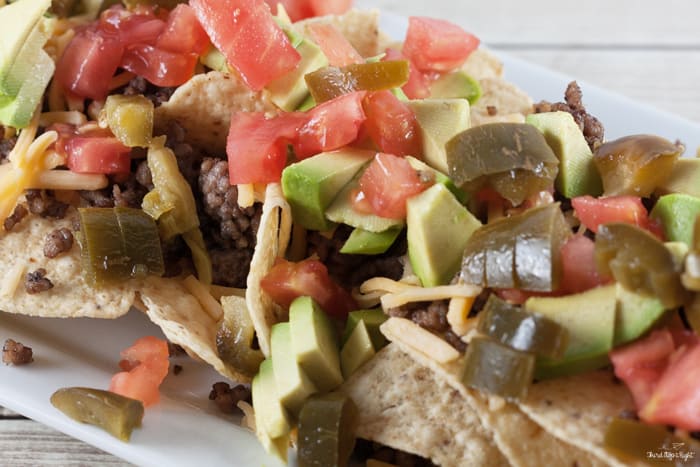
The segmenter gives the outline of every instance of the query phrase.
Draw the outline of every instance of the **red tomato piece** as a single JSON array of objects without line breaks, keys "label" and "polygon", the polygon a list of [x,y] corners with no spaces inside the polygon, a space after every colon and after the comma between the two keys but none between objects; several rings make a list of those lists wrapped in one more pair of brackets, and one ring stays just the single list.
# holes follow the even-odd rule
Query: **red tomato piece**
[{"label": "red tomato piece", "polygon": [[347,145],[356,140],[360,129],[366,118],[363,108],[362,102],[366,94],[365,90],[339,96],[313,108],[306,113],[306,121],[299,131],[294,146],[295,154],[298,159],[303,159],[327,151],[334,150]]},{"label": "red tomato piece", "polygon": [[290,18],[292,22],[294,22],[314,16],[314,14],[308,0],[265,0],[272,12],[276,14],[278,4],[282,4],[282,5]]},{"label": "red tomato piece", "polygon": [[674,343],[671,333],[665,329],[652,332],[649,336],[622,347],[610,351],[610,358],[614,367],[615,375],[627,385],[638,409],[643,408],[650,399],[659,380],[666,369],[670,357],[674,351]]},{"label": "red tomato piece", "polygon": [[296,136],[298,129],[304,122],[303,114],[294,113],[284,114],[272,119],[266,119],[263,113],[241,113],[233,114],[227,141],[227,151],[229,167],[230,184],[261,183],[271,183],[278,182],[281,178],[281,174],[287,162],[287,146]]},{"label": "red tomato piece", "polygon": [[206,51],[209,45],[209,40],[194,11],[189,5],[182,3],[176,6],[170,13],[164,29],[158,38],[156,44],[158,48],[172,52],[187,53],[193,53],[200,55]]},{"label": "red tomato piece", "polygon": [[261,281],[261,286],[270,296],[274,302],[287,309],[293,300],[301,296],[311,296],[329,316],[341,319],[345,319],[350,311],[357,309],[357,305],[350,294],[330,278],[326,266],[318,260],[307,259],[297,263],[279,260]]},{"label": "red tomato piece", "polygon": [[338,29],[331,23],[315,23],[311,22],[306,27],[306,31],[314,42],[318,44],[324,54],[327,58],[330,65],[340,67],[352,64],[364,63],[364,59],[359,53]]},{"label": "red tomato piece", "polygon": [[309,3],[314,16],[321,16],[334,14],[337,15],[344,13],[349,10],[352,5],[352,0],[308,0]]},{"label": "red tomato piece", "polygon": [[379,91],[368,94],[362,104],[367,117],[365,126],[371,138],[382,152],[400,156],[411,155],[418,158],[422,158],[422,144],[419,125],[413,111],[389,91]]},{"label": "red tomato piece", "polygon": [[90,136],[83,137],[78,136],[68,139],[64,146],[67,156],[67,165],[70,170],[77,173],[111,174],[126,173],[130,172],[131,159],[130,155],[131,149],[125,146],[113,136],[104,136],[100,137]]},{"label": "red tomato piece", "polygon": [[66,91],[80,97],[101,100],[105,98],[109,92],[110,81],[120,64],[123,52],[123,47],[117,36],[103,35],[92,29],[85,29],[77,34],[67,46],[56,67],[55,78]]},{"label": "red tomato piece", "polygon": [[169,366],[169,356],[167,342],[152,336],[148,336],[139,339],[130,347],[121,352],[122,361],[120,361],[120,367],[125,371],[115,374],[111,381],[109,390],[121,395],[142,401],[146,407],[159,402],[159,392],[158,388],[167,375]]},{"label": "red tomato piece", "polygon": [[430,85],[432,80],[431,76],[420,71],[412,61],[406,57],[399,51],[391,48],[390,48],[386,50],[386,54],[383,60],[407,60],[409,64],[409,79],[401,88],[409,99],[422,99],[430,96]]},{"label": "red tomato piece", "polygon": [[465,31],[460,27],[446,20],[418,17],[409,17],[409,24],[403,48],[403,52],[416,66],[420,71],[430,71],[447,72],[459,67],[478,46],[480,42],[477,37]]},{"label": "red tomato piece", "polygon": [[182,53],[172,52],[145,44],[139,44],[128,47],[124,53],[121,62],[123,68],[144,78],[155,85],[165,87],[171,87],[183,84],[192,77],[199,57],[193,53]]},{"label": "red tomato piece", "polygon": [[[361,193],[360,197],[371,206],[372,212],[381,217],[396,219],[404,219],[406,215],[406,201],[411,197],[421,193],[431,184],[421,180],[418,173],[404,158],[388,154],[378,153],[360,178],[359,183]],[[361,205],[358,210],[363,210]]]},{"label": "red tomato piece", "polygon": [[576,215],[584,226],[596,234],[601,224],[616,222],[622,222],[636,225],[643,228],[647,228],[650,224],[647,211],[642,202],[640,197],[632,196],[616,196],[596,198],[588,195],[572,198],[571,202]]},{"label": "red tomato piece", "polygon": [[560,283],[560,290],[566,293],[576,293],[583,292],[603,284],[606,282],[599,274],[596,266],[594,253],[595,243],[590,239],[582,235],[574,235],[565,242],[561,249],[562,275]]},{"label": "red tomato piece", "polygon": [[250,88],[256,91],[295,68],[301,60],[300,54],[296,51],[283,31],[275,22],[266,3],[262,0],[192,0],[191,5],[212,42],[225,56],[228,63],[236,69]]}]

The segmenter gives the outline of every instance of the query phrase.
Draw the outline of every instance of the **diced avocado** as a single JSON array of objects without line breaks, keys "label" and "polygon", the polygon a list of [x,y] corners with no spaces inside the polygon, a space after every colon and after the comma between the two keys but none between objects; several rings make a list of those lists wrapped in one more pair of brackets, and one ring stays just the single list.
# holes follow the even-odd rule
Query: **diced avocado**
[{"label": "diced avocado", "polygon": [[657,186],[656,191],[657,194],[682,193],[698,197],[700,197],[700,158],[680,158],[675,163],[667,179]]},{"label": "diced avocado", "polygon": [[392,228],[405,226],[403,220],[381,217],[371,213],[365,213],[357,211],[353,205],[353,197],[359,189],[359,179],[362,173],[358,173],[353,180],[344,187],[336,197],[326,211],[325,215],[328,220],[338,223],[342,223],[371,232],[382,232]]},{"label": "diced avocado", "polygon": [[302,39],[301,43],[296,48],[297,52],[301,55],[301,60],[294,70],[275,80],[268,84],[266,88],[269,92],[269,96],[271,100],[276,106],[285,111],[294,111],[306,98],[308,94],[308,90],[304,76],[309,73],[328,65],[328,61],[326,57],[318,46],[309,40]]},{"label": "diced avocado", "polygon": [[411,156],[405,156],[405,158],[413,168],[419,171],[432,173],[434,177],[435,182],[444,185],[457,199],[461,204],[465,204],[468,202],[469,196],[465,191],[457,187],[451,179],[442,172]]},{"label": "diced avocado", "polygon": [[401,88],[395,87],[397,88],[392,88],[391,87],[390,92],[402,102],[409,102],[409,99]]},{"label": "diced avocado", "polygon": [[310,230],[327,231],[333,226],[326,218],[325,211],[344,186],[349,183],[360,170],[365,165],[371,160],[375,153],[370,151],[348,148],[320,154],[290,165],[283,170],[282,177],[282,187],[284,194],[292,209],[292,214],[295,222]]},{"label": "diced avocado", "polygon": [[340,367],[338,346],[334,328],[324,312],[314,300],[306,295],[294,300],[290,306],[289,316],[291,329],[292,345],[298,364],[320,391],[324,392],[332,390],[339,386],[343,381]]},{"label": "diced avocado", "polygon": [[304,112],[310,110],[310,109],[315,107],[316,105],[315,99],[309,94],[299,105],[296,110],[302,112]]},{"label": "diced avocado", "polygon": [[290,444],[290,438],[289,434],[274,439],[270,438],[264,430],[258,426],[256,426],[256,435],[266,452],[281,460],[285,466],[287,465],[288,459],[288,451]]},{"label": "diced avocado", "polygon": [[213,46],[211,46],[206,53],[200,56],[199,61],[204,65],[213,70],[222,72],[226,73],[230,72],[230,70],[225,57],[220,51]]},{"label": "diced avocado", "polygon": [[562,358],[555,360],[538,358],[535,373],[537,379],[542,379],[575,374],[595,369],[605,365],[608,361],[607,355],[613,344],[617,303],[617,287],[612,285],[592,289],[582,293],[560,297],[530,297],[525,304],[525,309],[530,312],[538,313],[553,320],[566,328],[569,336],[569,344]]},{"label": "diced avocado", "polygon": [[361,366],[372,358],[376,353],[374,348],[368,331],[364,321],[359,321],[342,348],[340,355],[340,359],[343,376],[347,379]]},{"label": "diced avocado", "polygon": [[681,193],[674,193],[666,195],[660,197],[650,213],[650,218],[661,221],[666,239],[670,241],[679,241],[692,246],[694,222],[700,213],[700,197],[693,196]]},{"label": "diced avocado", "polygon": [[51,35],[55,23],[55,19],[40,18],[16,56],[4,75],[0,73],[0,93],[10,97],[14,97],[18,94],[23,83],[29,79],[33,78],[31,74],[34,66],[39,58],[40,51]]},{"label": "diced avocado", "polygon": [[533,114],[526,116],[526,122],[538,128],[544,135],[547,142],[559,160],[559,172],[556,178],[555,183],[557,190],[568,198],[585,195],[598,196],[603,192],[601,179],[593,161],[593,155],[581,130],[570,113],[561,111]]},{"label": "diced avocado", "polygon": [[255,411],[255,415],[256,425],[261,426],[267,435],[272,439],[281,437],[287,435],[291,430],[289,415],[280,400],[275,379],[272,360],[266,359],[260,366],[259,372],[253,379],[251,388],[252,392],[252,400]]},{"label": "diced avocado", "polygon": [[0,95],[0,124],[13,127],[20,128],[26,127],[29,123],[41,99],[54,71],[55,66],[53,61],[43,49],[39,51],[36,62],[32,68],[31,73],[32,78],[25,81],[21,87],[17,96],[13,98]]},{"label": "diced avocado", "polygon": [[[21,50],[42,17],[51,5],[51,0],[19,0],[0,8],[0,42],[0,83],[5,82],[14,62],[18,59]],[[32,59],[32,56],[25,56],[25,60]],[[35,49],[34,53],[39,52]]]},{"label": "diced avocado", "polygon": [[407,200],[407,228],[408,254],[411,265],[424,287],[430,287],[447,284],[459,270],[465,246],[470,236],[481,224],[464,206],[460,204],[444,185],[436,184],[424,192]]},{"label": "diced avocado", "polygon": [[425,162],[436,169],[444,173],[448,171],[446,156],[445,144],[453,137],[470,127],[470,106],[466,99],[426,99],[409,101],[408,104],[415,114],[421,130],[423,153]]},{"label": "diced avocado", "polygon": [[354,229],[340,250],[340,253],[347,254],[353,254],[376,255],[386,252],[394,242],[402,230],[402,227],[394,227],[382,232],[371,232],[358,228]]},{"label": "diced avocado", "polygon": [[614,342],[615,346],[620,345],[638,338],[660,319],[666,310],[659,300],[651,296],[639,294],[629,290],[618,283],[615,285],[617,294],[617,307],[615,323]]},{"label": "diced avocado", "polygon": [[435,98],[455,98],[466,99],[472,105],[476,103],[480,97],[482,93],[481,87],[478,81],[473,78],[463,70],[457,70],[443,75],[431,84],[430,89],[430,97]]},{"label": "diced avocado", "polygon": [[292,346],[290,323],[286,322],[275,324],[271,329],[271,357],[274,375],[278,394],[281,402],[292,414],[297,415],[306,398],[318,390],[298,364]]},{"label": "diced avocado", "polygon": [[342,339],[343,344],[347,341],[356,326],[360,321],[364,322],[375,350],[379,350],[385,346],[388,341],[378,328],[389,318],[380,307],[374,309],[353,311],[349,313]]}]

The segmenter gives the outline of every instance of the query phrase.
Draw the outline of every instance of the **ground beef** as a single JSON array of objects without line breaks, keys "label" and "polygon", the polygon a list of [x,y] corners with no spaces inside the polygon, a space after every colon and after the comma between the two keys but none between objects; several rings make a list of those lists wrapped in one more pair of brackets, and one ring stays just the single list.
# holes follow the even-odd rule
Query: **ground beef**
[{"label": "ground beef", "polygon": [[15,208],[12,214],[4,221],[3,226],[5,231],[10,231],[26,217],[28,211],[24,205],[18,204]]},{"label": "ground beef", "polygon": [[212,266],[212,273],[213,283],[231,287],[245,288],[248,275],[253,254],[253,249],[247,249],[242,250],[217,248],[209,250]]},{"label": "ground beef", "polygon": [[31,189],[26,191],[25,194],[29,210],[33,214],[45,217],[59,219],[63,218],[69,206],[65,203],[56,200],[51,191]]},{"label": "ground beef", "polygon": [[449,300],[445,299],[431,302],[418,302],[410,303],[394,308],[387,309],[387,314],[394,317],[398,317],[412,320],[413,322],[441,337],[460,352],[463,352],[466,348],[466,344],[452,331],[447,319],[447,315],[449,304]]},{"label": "ground beef", "polygon": [[130,81],[123,91],[123,95],[143,95],[151,101],[156,108],[169,100],[176,88],[172,87],[160,87],[148,82],[144,77],[137,76]]},{"label": "ground beef", "polygon": [[43,292],[48,290],[54,287],[54,285],[46,276],[47,272],[43,267],[32,272],[26,274],[25,281],[25,289],[27,293],[31,294],[35,294]]},{"label": "ground beef", "polygon": [[70,229],[66,228],[61,228],[54,230],[48,234],[45,240],[43,251],[45,256],[49,258],[54,258],[60,254],[69,251],[73,245],[73,235]]},{"label": "ground beef", "polygon": [[172,150],[175,155],[180,171],[193,189],[197,188],[198,179],[200,172],[200,167],[205,156],[204,154],[186,142],[186,131],[177,121],[170,121],[166,129],[166,146]]},{"label": "ground beef", "polygon": [[379,255],[354,255],[340,253],[340,250],[352,231],[352,227],[345,225],[340,225],[335,230],[332,238],[328,238],[315,231],[308,232],[307,239],[307,252],[308,256],[315,255],[327,266],[331,278],[345,287],[352,288],[373,277],[387,277],[394,280],[399,280],[403,273],[403,265],[400,259],[407,252],[407,242],[404,234],[400,235],[387,252]]},{"label": "ground beef", "polygon": [[368,459],[372,459],[380,461],[400,467],[436,467],[430,460],[385,446],[381,444],[361,439],[357,439],[351,460],[355,463],[364,465]]},{"label": "ground beef", "polygon": [[565,102],[550,103],[546,101],[542,101],[534,106],[535,113],[558,111],[564,111],[570,113],[582,131],[591,149],[594,150],[604,141],[604,128],[601,122],[595,117],[587,112],[582,102],[582,92],[575,80],[569,83],[565,92]]},{"label": "ground beef", "polygon": [[33,353],[32,348],[25,346],[21,343],[17,342],[12,339],[7,339],[4,344],[2,350],[2,361],[7,365],[22,365],[30,363],[33,361]]},{"label": "ground beef", "polygon": [[[85,191],[85,190],[79,192],[80,196],[92,207],[108,208],[111,207],[125,207],[140,208],[144,197],[152,186],[150,182],[150,170],[146,176],[144,173],[148,168],[145,161],[134,161],[134,170],[127,175],[111,176],[109,186],[100,190]],[[145,186],[140,180],[148,181],[150,186]],[[142,166],[146,164],[145,170]]]},{"label": "ground beef", "polygon": [[222,382],[213,383],[212,389],[209,395],[209,399],[214,401],[219,409],[224,413],[231,414],[237,414],[242,413],[237,405],[239,401],[245,401],[251,404],[251,389],[243,385],[238,385],[232,388],[228,383]]}]

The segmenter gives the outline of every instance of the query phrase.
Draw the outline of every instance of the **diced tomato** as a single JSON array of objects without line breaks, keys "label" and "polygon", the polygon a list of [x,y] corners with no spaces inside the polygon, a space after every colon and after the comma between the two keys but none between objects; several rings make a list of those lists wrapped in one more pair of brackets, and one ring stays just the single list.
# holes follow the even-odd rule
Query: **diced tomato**
[{"label": "diced tomato", "polygon": [[409,78],[406,84],[401,88],[409,99],[422,99],[430,96],[430,86],[432,79],[430,75],[422,72],[417,68],[413,62],[396,49],[388,48],[385,56],[382,60],[407,60],[409,64]]},{"label": "diced tomato", "polygon": [[120,40],[125,47],[137,44],[149,44],[153,45],[164,30],[166,23],[161,19],[147,15],[142,15],[132,14],[119,23],[118,28],[118,33]]},{"label": "diced tomato", "polygon": [[99,100],[104,99],[108,94],[110,81],[120,64],[123,51],[123,47],[117,36],[102,35],[91,29],[85,29],[77,34],[70,42],[57,64],[55,78],[65,90],[78,96]]},{"label": "diced tomato", "polygon": [[589,195],[572,198],[571,202],[576,215],[584,226],[596,234],[600,225],[613,222],[620,222],[632,224],[651,231],[659,237],[660,229],[649,218],[647,210],[643,205],[640,197],[632,196],[615,196],[595,198]]},{"label": "diced tomato", "polygon": [[339,96],[313,108],[306,113],[306,121],[300,129],[294,144],[295,155],[299,160],[326,151],[334,150],[351,143],[357,139],[360,127],[365,121],[366,117],[363,109],[362,102],[366,94],[365,90]]},{"label": "diced tomato", "polygon": [[68,140],[65,144],[65,149],[67,156],[67,165],[70,170],[77,173],[111,174],[126,173],[130,172],[131,159],[130,155],[131,149],[125,146],[113,136],[98,137],[94,136],[76,136]]},{"label": "diced tomato", "polygon": [[170,87],[181,85],[192,77],[199,57],[193,53],[185,53],[172,52],[145,44],[139,44],[128,47],[124,53],[121,62],[123,68],[144,78],[157,86]]},{"label": "diced tomato", "polygon": [[411,155],[418,158],[422,158],[422,146],[420,128],[414,113],[408,105],[402,102],[389,91],[381,91],[368,94],[362,104],[367,117],[365,124],[366,129],[380,151],[398,156]]},{"label": "diced tomato", "polygon": [[460,27],[446,20],[418,17],[409,17],[409,24],[403,48],[403,52],[416,66],[420,71],[430,71],[447,72],[459,67],[478,46],[480,42],[477,37],[465,31]]},{"label": "diced tomato", "polygon": [[111,381],[109,390],[121,395],[142,401],[146,407],[159,402],[159,392],[158,388],[167,375],[169,366],[169,356],[167,342],[152,336],[148,336],[139,339],[130,347],[121,352],[120,368],[126,370],[114,375]]},{"label": "diced tomato", "polygon": [[564,244],[561,249],[562,276],[560,282],[560,291],[567,293],[576,293],[583,292],[603,284],[606,282],[599,274],[597,268],[594,255],[595,243],[590,239],[582,235],[573,235]]},{"label": "diced tomato", "polygon": [[189,5],[182,3],[176,6],[169,14],[167,22],[163,31],[157,40],[156,44],[158,48],[172,52],[189,53],[200,55],[206,51],[209,45],[209,40],[194,11]]},{"label": "diced tomato", "polygon": [[299,128],[304,122],[303,114],[294,113],[284,114],[275,118],[267,119],[263,113],[246,113],[242,112],[233,114],[227,141],[227,149],[230,183],[234,184],[278,182],[287,161],[287,146],[296,136]]},{"label": "diced tomato", "polygon": [[352,6],[352,0],[308,0],[314,16],[337,15],[344,13]]},{"label": "diced tomato", "polygon": [[313,41],[318,44],[324,54],[327,58],[330,65],[340,67],[352,64],[357,64],[365,62],[363,58],[339,30],[331,23],[315,23],[311,22],[306,26],[306,30]]},{"label": "diced tomato", "polygon": [[275,22],[266,3],[262,0],[191,0],[190,4],[194,9],[201,23],[214,45],[221,51],[228,61],[239,73],[250,88],[257,91],[275,79],[294,69],[301,60],[300,54],[296,51],[283,31]]},{"label": "diced tomato", "polygon": [[282,5],[290,18],[292,22],[294,22],[314,16],[309,0],[265,0],[272,12],[272,13],[277,14],[277,10],[278,4],[282,4]]},{"label": "diced tomato", "polygon": [[[411,197],[420,193],[430,186],[430,183],[421,180],[418,173],[404,158],[388,154],[378,153],[360,178],[359,183],[361,193],[359,203],[367,203],[371,208],[372,212],[378,216],[395,219],[404,219],[406,215],[406,201]],[[363,210],[362,204],[358,210]]]},{"label": "diced tomato", "polygon": [[350,311],[356,309],[357,305],[349,293],[330,278],[326,266],[318,260],[308,259],[296,263],[280,259],[261,281],[261,286],[274,302],[287,309],[293,300],[301,296],[310,296],[316,301],[326,313],[335,318],[345,319]]}]

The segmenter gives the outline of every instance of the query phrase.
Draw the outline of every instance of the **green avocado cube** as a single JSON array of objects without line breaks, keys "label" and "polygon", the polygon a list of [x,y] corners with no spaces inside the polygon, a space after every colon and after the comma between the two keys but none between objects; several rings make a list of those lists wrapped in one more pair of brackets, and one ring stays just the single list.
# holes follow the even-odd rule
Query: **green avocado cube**
[{"label": "green avocado cube", "polygon": [[40,50],[36,62],[33,66],[31,72],[32,78],[25,81],[22,85],[16,97],[7,96],[0,94],[0,124],[17,128],[22,128],[28,125],[41,99],[54,71],[55,67],[54,62],[45,51]]},{"label": "green avocado cube", "polygon": [[369,333],[364,321],[359,321],[345,343],[341,351],[340,356],[341,367],[344,378],[348,378],[361,366],[372,358],[376,353]]},{"label": "green avocado cube", "polygon": [[287,411],[281,403],[275,380],[272,360],[268,359],[261,363],[258,374],[254,377],[251,386],[253,406],[255,410],[255,415],[256,425],[260,426],[269,437],[273,439],[287,435],[291,429],[290,419]]},{"label": "green avocado cube", "polygon": [[385,346],[388,342],[386,338],[381,332],[379,328],[388,318],[388,317],[381,308],[376,308],[365,310],[356,310],[349,313],[342,339],[343,345],[345,344],[359,322],[364,322],[375,350],[379,350]]},{"label": "green avocado cube", "polygon": [[685,243],[689,246],[692,245],[694,224],[696,219],[700,213],[700,197],[693,196],[681,193],[674,193],[666,195],[660,197],[650,213],[650,217],[661,222],[667,240],[673,242],[677,241]]},{"label": "green avocado cube", "polygon": [[304,402],[309,396],[317,391],[316,387],[299,365],[293,352],[290,322],[276,323],[271,329],[271,357],[274,375],[278,394],[281,402],[292,414],[297,415]]},{"label": "green avocado cube", "polygon": [[340,253],[350,254],[376,255],[386,252],[392,245],[403,229],[400,227],[394,227],[381,232],[371,232],[358,228],[354,229],[340,250]]}]

